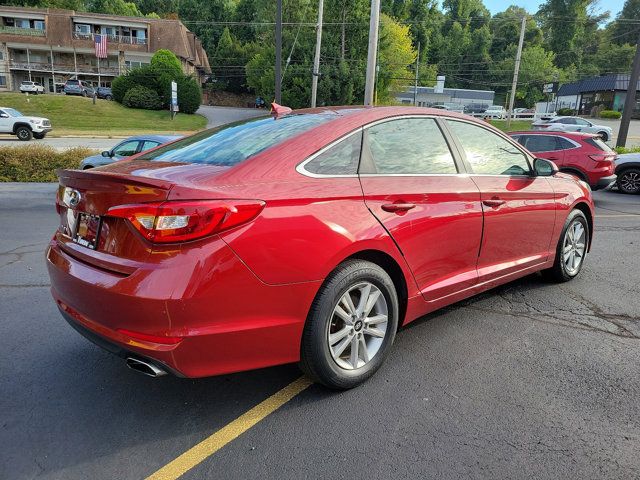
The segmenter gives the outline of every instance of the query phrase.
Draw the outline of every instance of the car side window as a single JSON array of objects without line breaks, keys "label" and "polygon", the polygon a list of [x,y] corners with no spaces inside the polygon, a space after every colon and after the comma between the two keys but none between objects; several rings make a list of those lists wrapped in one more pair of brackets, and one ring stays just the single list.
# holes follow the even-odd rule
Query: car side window
[{"label": "car side window", "polygon": [[574,119],[574,121],[576,125],[587,126],[591,126],[591,125],[588,121],[581,119],[577,118],[579,119]]},{"label": "car side window", "polygon": [[140,141],[136,140],[132,141],[125,142],[118,146],[113,149],[113,154],[117,156],[125,157],[134,155],[137,151],[138,146]]},{"label": "car side window", "polygon": [[557,137],[557,138],[559,145],[559,149],[562,150],[576,148],[576,145],[575,145],[571,142],[565,138],[561,137]]},{"label": "car side window", "polygon": [[543,135],[529,135],[524,145],[530,152],[542,152],[553,151],[558,150],[558,148],[555,136]]},{"label": "car side window", "polygon": [[449,126],[458,139],[463,148],[467,160],[476,174],[499,175],[528,175],[532,171],[525,155],[513,145],[494,132],[479,126],[464,122],[447,120]]},{"label": "car side window", "polygon": [[154,141],[147,140],[142,143],[142,147],[140,150],[141,152],[144,151],[157,147],[161,143]]},{"label": "car side window", "polygon": [[363,153],[369,156],[375,172],[379,174],[457,174],[457,169],[449,147],[435,120],[430,118],[405,118],[381,123],[366,129],[363,145]]},{"label": "car side window", "polygon": [[564,118],[558,121],[560,122],[560,123],[568,125],[572,125],[576,124],[576,123],[575,119],[571,118]]},{"label": "car side window", "polygon": [[362,132],[358,132],[340,141],[315,157],[304,166],[305,170],[311,173],[323,175],[353,175],[357,174],[361,146]]}]

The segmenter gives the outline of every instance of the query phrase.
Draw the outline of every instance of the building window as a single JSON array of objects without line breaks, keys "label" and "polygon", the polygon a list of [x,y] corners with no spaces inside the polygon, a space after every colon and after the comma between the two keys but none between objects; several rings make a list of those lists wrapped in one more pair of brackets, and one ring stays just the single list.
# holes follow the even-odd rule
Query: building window
[{"label": "building window", "polygon": [[0,60],[4,60],[4,53],[1,49],[0,52]]},{"label": "building window", "polygon": [[0,76],[0,88],[6,88],[7,85],[6,80],[6,76]]},{"label": "building window", "polygon": [[150,63],[138,61],[125,60],[124,64],[127,69],[129,69],[138,68],[145,65],[147,65]]},{"label": "building window", "polygon": [[30,21],[27,19],[15,19],[15,26],[18,28],[30,29]]}]

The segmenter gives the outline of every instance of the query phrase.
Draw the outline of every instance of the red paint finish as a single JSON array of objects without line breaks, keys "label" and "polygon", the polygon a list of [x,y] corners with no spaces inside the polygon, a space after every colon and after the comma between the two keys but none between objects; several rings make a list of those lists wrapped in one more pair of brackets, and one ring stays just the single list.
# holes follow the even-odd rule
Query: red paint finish
[{"label": "red paint finish", "polygon": [[[261,152],[238,165],[226,167],[130,159],[91,171],[59,171],[61,189],[58,195],[59,228],[48,246],[46,256],[54,300],[69,319],[123,349],[166,365],[170,370],[187,377],[201,377],[298,361],[300,352],[300,340],[311,304],[329,273],[351,256],[383,257],[397,265],[406,313],[401,323],[405,324],[442,306],[551,265],[553,252],[567,214],[579,204],[592,215],[593,207],[589,189],[565,174],[548,177],[484,176],[471,174],[410,176],[354,175],[326,178],[304,175],[296,169],[309,156],[348,133],[382,119],[411,115],[462,118],[456,114],[424,108],[338,108],[331,120]],[[96,250],[75,243],[70,237],[77,211],[99,216],[101,224]],[[151,211],[174,222],[166,244],[135,223],[148,221],[128,214]],[[261,207],[230,225],[243,201]],[[71,189],[80,193],[77,205],[69,207]],[[200,205],[214,206],[215,216],[202,212]],[[213,220],[224,227],[207,230]],[[219,205],[226,206],[225,215],[219,216]],[[141,209],[120,206],[147,205]]]}]

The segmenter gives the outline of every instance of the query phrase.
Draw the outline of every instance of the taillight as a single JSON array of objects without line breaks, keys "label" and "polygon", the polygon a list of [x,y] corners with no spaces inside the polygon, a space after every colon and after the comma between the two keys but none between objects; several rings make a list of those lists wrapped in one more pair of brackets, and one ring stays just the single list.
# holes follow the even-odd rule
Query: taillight
[{"label": "taillight", "polygon": [[170,201],[159,203],[136,204],[112,207],[108,210],[107,215],[127,219],[145,238],[154,243],[168,243],[185,242],[221,232],[246,223],[257,217],[265,206],[265,202],[258,200],[204,200],[200,201]]},{"label": "taillight", "polygon": [[615,160],[615,156],[610,154],[602,153],[598,154],[590,154],[589,157],[593,160],[597,162],[614,162]]}]

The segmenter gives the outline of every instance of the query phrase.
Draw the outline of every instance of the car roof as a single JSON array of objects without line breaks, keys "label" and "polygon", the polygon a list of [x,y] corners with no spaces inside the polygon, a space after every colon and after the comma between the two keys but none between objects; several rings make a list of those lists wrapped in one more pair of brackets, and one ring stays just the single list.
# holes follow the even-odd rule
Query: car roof
[{"label": "car roof", "polygon": [[138,135],[130,137],[123,139],[123,141],[142,140],[158,141],[162,143],[165,143],[172,140],[175,140],[182,137],[181,135],[163,135],[152,134],[148,135]]},{"label": "car roof", "polygon": [[548,131],[520,131],[508,132],[507,134],[511,136],[516,135],[548,135],[561,136],[574,139],[580,139],[597,137],[599,135],[589,133],[579,132],[568,132],[553,130]]}]

